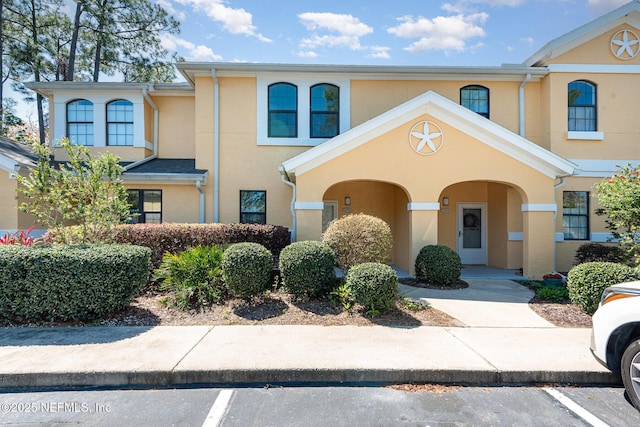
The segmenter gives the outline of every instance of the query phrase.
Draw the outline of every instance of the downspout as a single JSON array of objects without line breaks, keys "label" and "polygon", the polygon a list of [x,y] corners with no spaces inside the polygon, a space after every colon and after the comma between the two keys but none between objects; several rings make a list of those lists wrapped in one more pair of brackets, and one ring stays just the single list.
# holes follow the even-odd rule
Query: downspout
[{"label": "downspout", "polygon": [[197,180],[199,181],[195,181],[196,187],[199,193],[200,209],[199,223],[202,224],[205,222],[205,195],[204,191],[201,186],[201,181]]},{"label": "downspout", "polygon": [[[557,207],[556,210],[554,214],[554,272],[557,271],[556,267],[557,267],[556,263],[557,253],[555,237],[555,226],[557,219],[558,211]],[[554,198],[556,198],[556,206],[558,206],[558,204],[556,196],[556,190],[564,186],[565,184],[565,178],[566,177],[562,176],[559,183],[554,185]]]},{"label": "downspout", "polygon": [[296,194],[296,185],[292,182],[290,180],[287,173],[283,166],[279,166],[278,169],[280,173],[283,184],[284,183],[292,188],[292,197],[290,207],[292,217],[292,221],[291,242],[296,242],[297,238],[297,223],[295,210]]},{"label": "downspout", "polygon": [[213,182],[214,193],[213,196],[213,223],[219,223],[219,82],[216,74],[216,70],[212,67],[211,71],[211,75],[214,82],[214,149]]},{"label": "downspout", "polygon": [[527,83],[531,80],[531,74],[527,73],[525,78],[522,82],[519,88],[519,126],[520,136],[524,138],[525,136],[525,103],[524,88]]},{"label": "downspout", "polygon": [[[151,155],[140,160],[134,162],[124,167],[125,172],[135,167],[145,163],[158,157],[158,150],[159,128],[159,111],[157,106],[148,95],[148,89],[143,87],[142,92],[144,98],[149,104],[152,108],[154,112],[153,137],[153,151]],[[150,83],[149,88],[153,87]]]}]

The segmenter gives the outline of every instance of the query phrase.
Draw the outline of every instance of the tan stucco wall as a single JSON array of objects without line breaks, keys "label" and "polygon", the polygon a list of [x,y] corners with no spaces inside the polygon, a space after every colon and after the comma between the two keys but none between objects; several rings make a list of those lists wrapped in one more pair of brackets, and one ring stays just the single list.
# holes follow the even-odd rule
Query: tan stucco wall
[{"label": "tan stucco wall", "polygon": [[0,211],[0,230],[12,230],[18,228],[18,212],[16,208],[17,202],[15,199],[17,194],[16,192],[17,182],[15,179],[10,179],[10,173],[4,170],[0,169],[0,181],[3,185],[0,185],[0,203],[3,207]]},{"label": "tan stucco wall", "polygon": [[640,65],[640,57],[636,56],[637,57],[622,61],[614,56],[610,46],[612,36],[621,30],[625,29],[640,32],[640,29],[625,24],[614,28],[591,40],[587,43],[582,44],[559,56],[551,61],[551,63],[576,64],[591,64]]},{"label": "tan stucco wall", "polygon": [[[168,158],[193,159],[196,155],[195,135],[196,131],[195,124],[195,97],[162,96],[154,97],[154,102],[158,108],[159,112],[159,158]],[[150,121],[153,125],[153,114]]]},{"label": "tan stucco wall", "polygon": [[[351,81],[351,125],[354,127],[391,109],[427,91],[431,90],[455,102],[460,104],[460,88],[471,84],[484,86],[490,89],[490,119],[514,132],[519,132],[519,103],[518,94],[519,82],[473,81],[465,80],[456,81],[446,80],[414,81],[394,81],[378,80],[374,81],[360,80]],[[531,104],[536,102],[536,98],[532,92],[528,90]],[[528,112],[532,115],[538,115],[536,108],[531,108]],[[535,132],[531,135],[535,137]]]}]

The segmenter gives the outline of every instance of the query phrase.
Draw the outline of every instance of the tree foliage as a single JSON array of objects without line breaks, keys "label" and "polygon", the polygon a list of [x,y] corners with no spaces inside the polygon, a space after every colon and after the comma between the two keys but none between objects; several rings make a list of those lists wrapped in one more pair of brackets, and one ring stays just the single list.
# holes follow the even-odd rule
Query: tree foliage
[{"label": "tree foliage", "polygon": [[628,251],[631,256],[635,257],[637,263],[640,260],[640,167],[634,167],[629,164],[623,167],[612,176],[597,183],[595,197],[602,206],[596,210],[596,214],[606,216],[607,227],[612,233]]},{"label": "tree foliage", "polygon": [[41,225],[54,231],[60,242],[66,242],[69,237],[65,232],[64,226],[73,223],[78,225],[80,236],[74,236],[74,242],[88,243],[101,241],[107,230],[113,225],[125,222],[130,218],[127,191],[120,179],[122,168],[118,163],[118,158],[109,152],[94,158],[86,147],[71,145],[68,140],[61,140],[60,145],[66,152],[69,158],[68,162],[53,165],[50,159],[50,151],[47,145],[35,143],[33,148],[39,159],[37,164],[27,176],[14,175],[19,184],[17,190],[26,200],[19,205],[20,211],[33,215]]}]

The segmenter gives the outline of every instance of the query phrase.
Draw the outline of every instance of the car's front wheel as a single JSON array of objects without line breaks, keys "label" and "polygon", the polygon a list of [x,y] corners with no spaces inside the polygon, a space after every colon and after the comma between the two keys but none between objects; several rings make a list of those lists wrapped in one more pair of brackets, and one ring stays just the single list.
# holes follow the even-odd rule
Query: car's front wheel
[{"label": "car's front wheel", "polygon": [[640,411],[640,339],[634,341],[628,346],[623,354],[621,361],[621,373],[624,386],[631,403]]}]

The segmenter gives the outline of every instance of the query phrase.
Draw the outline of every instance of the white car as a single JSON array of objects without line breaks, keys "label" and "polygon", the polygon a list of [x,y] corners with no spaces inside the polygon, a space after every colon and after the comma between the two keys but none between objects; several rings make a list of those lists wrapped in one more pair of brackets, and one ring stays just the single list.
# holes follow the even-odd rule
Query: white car
[{"label": "white car", "polygon": [[591,350],[596,359],[606,367],[613,372],[620,372],[628,397],[636,409],[640,410],[640,281],[617,284],[604,290],[600,304],[592,319],[593,323],[591,343]]}]

